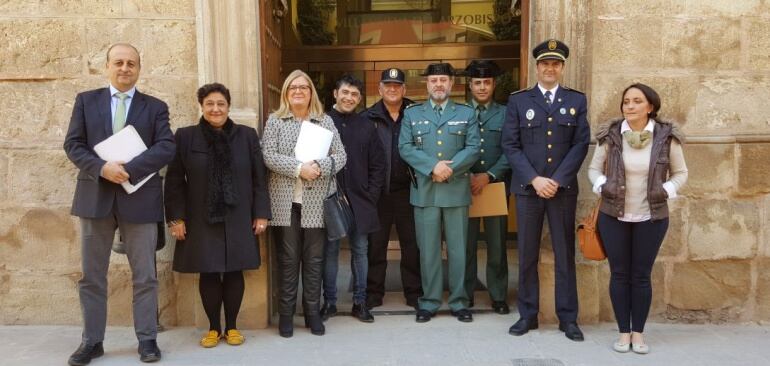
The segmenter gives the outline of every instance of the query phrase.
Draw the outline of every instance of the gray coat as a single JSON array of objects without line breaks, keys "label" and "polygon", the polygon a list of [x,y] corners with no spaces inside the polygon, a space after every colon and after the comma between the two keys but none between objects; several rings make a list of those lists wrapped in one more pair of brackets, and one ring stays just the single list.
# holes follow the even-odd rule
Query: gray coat
[{"label": "gray coat", "polygon": [[[269,176],[269,188],[273,220],[269,222],[271,226],[291,226],[291,208],[295,184],[297,180],[297,166],[303,163],[295,158],[294,148],[300,132],[301,122],[293,117],[278,118],[275,114],[271,114],[266,122],[261,144],[265,164],[270,171]],[[303,189],[301,223],[302,228],[324,228],[323,211],[323,201],[326,197],[327,186],[331,172],[331,158],[327,157],[318,161],[321,167],[322,176],[314,181],[302,181]],[[320,119],[311,118],[311,122],[332,131],[334,135],[329,154],[335,161],[335,174],[341,170],[345,164],[347,157],[338,132],[332,120],[328,115],[324,114]],[[331,193],[337,191],[333,183]]]}]

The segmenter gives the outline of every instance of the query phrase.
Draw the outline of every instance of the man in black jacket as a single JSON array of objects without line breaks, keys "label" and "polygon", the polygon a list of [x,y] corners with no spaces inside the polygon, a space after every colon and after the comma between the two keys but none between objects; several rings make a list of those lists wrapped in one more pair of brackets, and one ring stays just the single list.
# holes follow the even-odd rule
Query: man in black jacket
[{"label": "man in black jacket", "polygon": [[401,69],[391,68],[383,71],[379,85],[379,94],[383,98],[361,114],[374,122],[384,150],[382,157],[386,164],[384,186],[377,207],[381,229],[369,237],[369,268],[367,284],[367,304],[370,308],[382,305],[382,301],[384,294],[387,263],[387,252],[391,228],[395,224],[401,251],[400,269],[403,289],[407,305],[417,308],[417,300],[422,294],[419,254],[416,239],[413,207],[409,203],[410,186],[411,182],[407,164],[401,159],[398,149],[398,141],[404,109],[413,102],[406,98],[405,74]]},{"label": "man in black jacket", "polygon": [[[368,261],[368,234],[375,232],[380,228],[376,206],[384,181],[386,165],[382,158],[383,150],[373,122],[354,112],[362,98],[363,83],[351,75],[345,75],[337,81],[334,92],[335,104],[328,112],[334,122],[346,151],[348,157],[346,165],[337,175],[342,191],[349,199],[354,216],[354,223],[348,238],[351,251],[351,268],[353,280],[353,302],[352,315],[364,322],[373,322],[374,319],[366,305],[366,288]],[[336,314],[337,287],[336,282],[340,244],[338,241],[327,241],[325,249],[323,284],[324,305],[320,311],[324,320]]]}]

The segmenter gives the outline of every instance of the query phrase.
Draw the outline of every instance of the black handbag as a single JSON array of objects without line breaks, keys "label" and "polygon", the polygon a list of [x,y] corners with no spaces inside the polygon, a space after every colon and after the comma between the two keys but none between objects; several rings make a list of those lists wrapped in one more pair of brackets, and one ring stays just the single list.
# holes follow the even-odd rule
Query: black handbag
[{"label": "black handbag", "polygon": [[[345,195],[340,188],[340,186],[334,174],[334,158],[332,158],[332,169],[329,175],[329,183],[326,187],[326,197],[324,200],[324,223],[326,226],[326,238],[330,240],[338,240],[348,236],[348,232],[353,224],[353,210],[350,209],[350,203]],[[337,191],[330,194],[332,187],[332,179],[337,186]]]},{"label": "black handbag", "polygon": [[[342,191],[335,176],[335,162],[332,156],[331,161],[331,170],[326,193],[327,197],[323,200],[323,210],[325,227],[328,240],[333,241],[341,239],[347,236],[350,229],[353,223],[353,214],[348,199]],[[337,188],[336,193],[330,194],[332,180],[334,180]]]}]

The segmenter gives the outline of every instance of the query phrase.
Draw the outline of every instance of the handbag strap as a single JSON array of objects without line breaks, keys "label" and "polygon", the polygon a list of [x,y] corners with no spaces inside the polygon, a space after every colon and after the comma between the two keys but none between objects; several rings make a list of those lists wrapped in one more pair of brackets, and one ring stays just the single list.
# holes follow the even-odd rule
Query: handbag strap
[{"label": "handbag strap", "polygon": [[328,197],[329,196],[331,192],[330,192],[332,180],[336,181],[334,171],[335,173],[335,160],[332,155],[328,157],[331,159],[331,169],[328,184],[327,183],[327,188],[326,197]]}]

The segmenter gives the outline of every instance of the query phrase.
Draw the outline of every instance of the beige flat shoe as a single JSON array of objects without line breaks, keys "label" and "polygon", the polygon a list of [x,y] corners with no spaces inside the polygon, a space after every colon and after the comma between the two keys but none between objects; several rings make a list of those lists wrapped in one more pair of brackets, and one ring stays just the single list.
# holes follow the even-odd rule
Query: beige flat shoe
[{"label": "beige flat shoe", "polygon": [[631,344],[633,352],[637,353],[638,354],[648,354],[650,349],[648,345],[644,344]]},{"label": "beige flat shoe", "polygon": [[625,353],[629,352],[631,348],[631,344],[627,343],[615,342],[612,347],[614,351],[621,353]]}]

